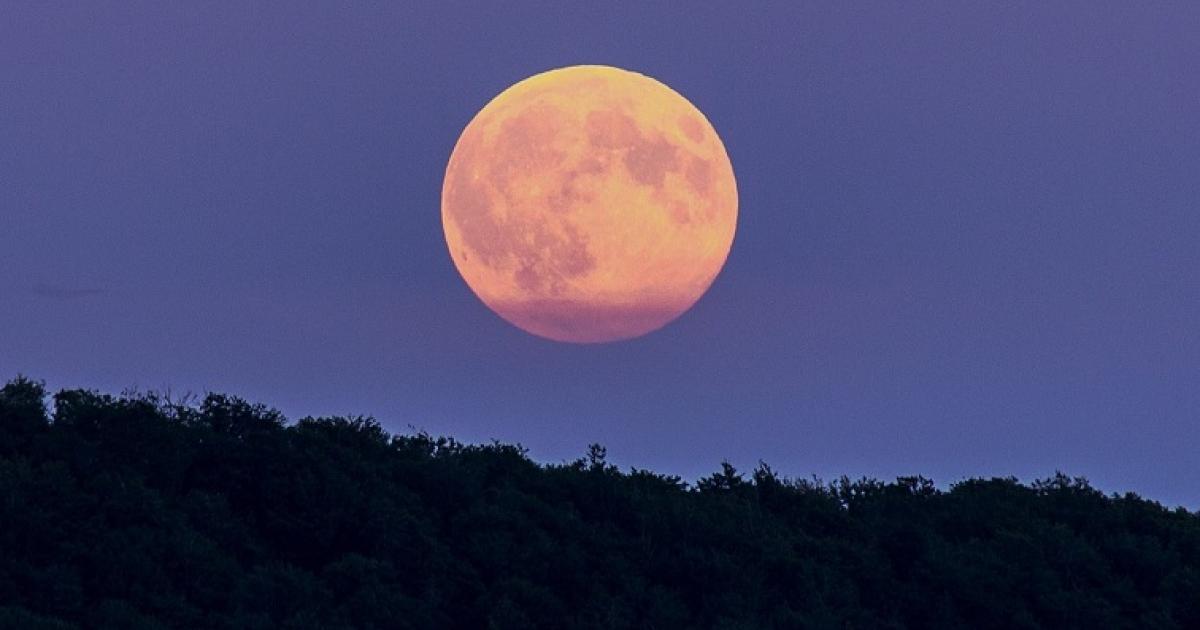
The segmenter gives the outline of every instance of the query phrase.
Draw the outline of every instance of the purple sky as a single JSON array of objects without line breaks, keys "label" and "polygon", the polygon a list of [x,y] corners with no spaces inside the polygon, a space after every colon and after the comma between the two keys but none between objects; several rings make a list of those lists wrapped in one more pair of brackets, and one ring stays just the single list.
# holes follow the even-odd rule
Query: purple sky
[{"label": "purple sky", "polygon": [[[327,4],[101,3],[12,2],[0,20],[0,380],[24,372],[58,388],[217,390],[276,405],[288,414],[372,413],[393,431],[413,426],[463,439],[522,442],[539,461],[574,459],[593,441],[606,444],[613,462],[696,478],[727,459],[744,468],[762,459],[789,476],[926,475],[947,483],[969,476],[1045,477],[1060,469],[1113,491],[1133,490],[1171,504],[1200,505],[1200,28],[1200,3],[1100,3],[815,3],[768,13],[765,4],[624,3],[463,6],[432,2]],[[728,264],[705,298],[674,325],[636,341],[602,346],[561,345],[522,333],[489,312],[459,279],[441,236],[439,194],[446,161],[460,130],[492,96],[523,77],[579,62],[615,65],[652,75],[690,98],[722,134],[739,181],[741,221]]]}]

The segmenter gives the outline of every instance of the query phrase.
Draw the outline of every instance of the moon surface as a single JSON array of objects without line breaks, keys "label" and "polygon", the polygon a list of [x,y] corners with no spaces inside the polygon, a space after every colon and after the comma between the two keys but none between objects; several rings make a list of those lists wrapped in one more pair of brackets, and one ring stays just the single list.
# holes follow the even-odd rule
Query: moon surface
[{"label": "moon surface", "polygon": [[574,66],[544,72],[517,83],[491,100],[466,126],[452,152],[443,182],[442,217],[445,238],[454,264],[471,289],[495,313],[528,333],[563,342],[592,343],[629,339],[659,329],[689,309],[708,289],[729,255],[738,214],[736,182],[726,148],[705,116],[684,97],[651,77],[609,66]]}]

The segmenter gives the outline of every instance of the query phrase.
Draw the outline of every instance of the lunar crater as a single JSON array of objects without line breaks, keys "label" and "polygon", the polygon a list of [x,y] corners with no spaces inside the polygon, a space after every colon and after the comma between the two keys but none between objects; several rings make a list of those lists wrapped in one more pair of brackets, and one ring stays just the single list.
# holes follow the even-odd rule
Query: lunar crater
[{"label": "lunar crater", "polygon": [[688,115],[679,116],[678,123],[679,128],[685,135],[694,142],[699,143],[704,140],[704,135],[703,126],[694,116]]}]

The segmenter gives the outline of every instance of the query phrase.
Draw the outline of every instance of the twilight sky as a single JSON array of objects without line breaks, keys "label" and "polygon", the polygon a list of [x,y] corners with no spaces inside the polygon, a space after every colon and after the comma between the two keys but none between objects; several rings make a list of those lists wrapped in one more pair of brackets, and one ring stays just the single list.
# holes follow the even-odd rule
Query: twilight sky
[{"label": "twilight sky", "polygon": [[[747,469],[761,459],[791,476],[926,475],[946,484],[969,476],[1045,477],[1060,469],[1111,491],[1133,490],[1169,504],[1200,505],[1200,90],[1200,4],[1101,2],[864,4],[768,4],[592,3],[480,3],[296,4],[72,3],[13,2],[0,21],[0,381],[22,372],[58,388],[216,390],[275,405],[290,416],[371,413],[395,432],[412,426],[469,441],[521,442],[542,462],[574,459],[592,442],[604,443],[615,463],[697,478],[726,459]],[[739,182],[739,229],[725,270],[694,309],[657,334],[601,347],[559,344],[522,333],[488,311],[457,275],[442,238],[439,199],[446,161],[463,126],[492,96],[530,74],[580,62],[613,65],[653,75],[691,99],[721,133]]]}]

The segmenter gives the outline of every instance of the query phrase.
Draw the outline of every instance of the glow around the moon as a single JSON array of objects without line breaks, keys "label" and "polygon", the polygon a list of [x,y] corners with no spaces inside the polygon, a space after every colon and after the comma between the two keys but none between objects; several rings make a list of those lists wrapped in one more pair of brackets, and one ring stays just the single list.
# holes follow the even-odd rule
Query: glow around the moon
[{"label": "glow around the moon", "polygon": [[447,244],[458,271],[481,300],[504,319],[531,333],[563,342],[603,342],[635,337],[660,328],[687,310],[704,294],[727,259],[736,228],[738,191],[725,147],[704,115],[683,97],[660,82],[643,75],[607,66],[576,66],[546,72],[517,83],[490,101],[465,128],[451,155],[443,186],[442,217]]}]

